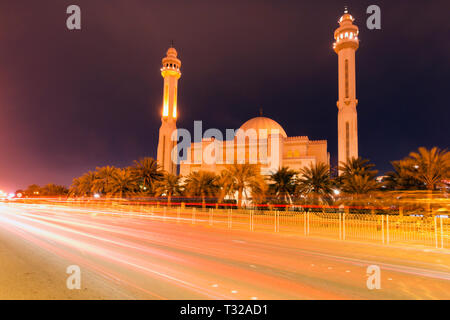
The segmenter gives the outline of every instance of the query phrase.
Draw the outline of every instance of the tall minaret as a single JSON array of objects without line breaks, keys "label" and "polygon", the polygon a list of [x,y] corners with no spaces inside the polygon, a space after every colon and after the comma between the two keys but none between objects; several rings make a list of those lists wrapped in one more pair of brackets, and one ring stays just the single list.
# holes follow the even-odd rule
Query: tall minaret
[{"label": "tall minaret", "polygon": [[357,113],[356,109],[358,102],[356,98],[355,67],[355,53],[359,46],[358,33],[359,35],[358,27],[353,24],[354,19],[348,12],[346,7],[343,15],[338,21],[340,25],[336,30],[334,34],[335,41],[333,45],[334,50],[338,55],[338,83],[339,99],[337,103],[338,110],[338,157],[339,165],[346,162],[353,157],[358,158],[358,142],[357,119]]},{"label": "tall minaret", "polygon": [[167,172],[173,174],[177,174],[177,151],[176,149],[177,141],[172,141],[172,135],[176,137],[177,101],[177,94],[178,80],[181,76],[180,67],[181,69],[181,62],[177,57],[177,52],[174,47],[170,47],[167,52],[167,55],[162,60],[161,74],[164,79],[163,101],[162,116],[162,123],[159,132],[159,139],[157,155],[157,163]]}]

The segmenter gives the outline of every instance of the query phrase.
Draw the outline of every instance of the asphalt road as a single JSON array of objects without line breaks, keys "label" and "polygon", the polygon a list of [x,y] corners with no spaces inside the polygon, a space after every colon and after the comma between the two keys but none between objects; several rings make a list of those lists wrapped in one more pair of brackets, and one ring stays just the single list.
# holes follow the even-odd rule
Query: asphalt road
[{"label": "asphalt road", "polygon": [[[53,206],[0,203],[0,299],[374,299],[450,299],[450,251],[416,247],[393,247],[374,244],[257,232],[232,230],[199,224],[178,223],[143,217],[96,210]],[[81,288],[69,290],[65,284],[70,275],[66,272],[69,265],[78,265],[81,271]],[[369,290],[366,284],[369,265],[379,266],[381,273],[380,289]]]}]

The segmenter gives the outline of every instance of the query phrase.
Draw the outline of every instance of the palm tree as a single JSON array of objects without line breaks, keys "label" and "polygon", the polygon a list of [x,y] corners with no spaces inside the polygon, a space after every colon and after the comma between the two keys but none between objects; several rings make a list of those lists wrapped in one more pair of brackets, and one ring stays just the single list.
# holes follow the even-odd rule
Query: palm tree
[{"label": "palm tree", "polygon": [[425,188],[425,184],[409,173],[415,170],[413,165],[403,160],[393,161],[391,163],[394,169],[394,170],[386,173],[386,177],[384,180],[383,187],[387,190],[420,190]]},{"label": "palm tree", "polygon": [[432,192],[438,187],[443,185],[443,180],[450,178],[450,153],[446,150],[442,150],[437,147],[434,147],[430,150],[423,147],[419,147],[418,152],[411,152],[408,157],[403,160],[405,162],[408,169],[408,173],[415,179],[423,183],[428,191],[428,196],[429,200],[427,203],[427,210],[429,214],[432,214],[432,209],[431,205],[433,196]]},{"label": "palm tree", "polygon": [[297,193],[299,193],[308,196],[312,196],[314,203],[316,198],[320,202],[329,202],[331,198],[332,188],[332,181],[330,177],[330,170],[329,166],[323,163],[317,163],[309,167],[305,167],[300,170],[298,182]]},{"label": "palm tree", "polygon": [[[88,192],[83,192],[81,191],[82,187],[82,177],[77,177],[79,178],[74,178],[72,181],[72,183],[69,190],[69,196],[77,196],[84,195]],[[90,188],[89,191],[90,193]]]},{"label": "palm tree", "polygon": [[114,178],[115,173],[118,169],[112,166],[106,166],[104,167],[97,167],[96,170],[96,174],[91,191],[101,193],[106,195],[111,193],[111,185]]},{"label": "palm tree", "polygon": [[362,195],[364,195],[376,190],[378,186],[377,182],[368,175],[355,175],[347,177],[343,181],[342,188],[344,192],[354,195],[358,198]]},{"label": "palm tree", "polygon": [[69,191],[65,186],[53,184],[51,183],[52,184],[48,184],[42,188],[41,189],[41,193],[42,195],[51,196],[63,196],[67,195]]},{"label": "palm tree", "polygon": [[262,193],[264,193],[266,186],[264,179],[260,174],[260,170],[258,166],[254,164],[236,164],[229,166],[225,169],[227,173],[226,173],[231,180],[230,182],[231,190],[238,193],[238,208],[242,208],[242,201],[244,193],[247,193],[247,189],[251,191],[252,195],[256,195],[261,198]]},{"label": "palm tree", "polygon": [[170,205],[172,196],[174,196],[179,195],[181,191],[180,188],[180,177],[176,175],[168,173],[166,173],[161,181],[158,181],[155,186],[155,191],[157,196],[167,196],[168,205]]},{"label": "palm tree", "polygon": [[230,175],[229,171],[223,170],[222,171],[217,178],[217,183],[219,187],[218,198],[218,203],[222,203],[225,197],[230,194],[232,193],[232,178]]},{"label": "palm tree", "polygon": [[370,163],[369,160],[359,157],[349,159],[346,163],[342,162],[340,164],[339,169],[341,173],[339,179],[342,185],[342,190],[346,193],[356,195],[354,196],[359,197],[363,194],[366,194],[377,189],[378,185],[375,179],[378,171],[372,169],[376,166]]},{"label": "palm tree", "polygon": [[79,193],[81,183],[80,179],[81,177],[77,178],[73,178],[72,183],[69,190],[69,196],[77,196]]},{"label": "palm tree", "polygon": [[418,152],[411,152],[407,158],[404,161],[407,167],[408,172],[411,176],[425,184],[426,188],[429,190],[434,190],[443,184],[442,180],[446,179],[450,177],[450,153],[446,150],[442,150],[437,147],[433,147],[430,151],[423,147],[419,147]]},{"label": "palm tree", "polygon": [[185,187],[186,193],[190,196],[197,196],[201,197],[202,201],[202,207],[204,208],[206,205],[206,197],[213,197],[218,193],[219,187],[217,183],[217,178],[215,174],[211,172],[205,171],[197,171],[189,174],[186,178],[185,183]]},{"label": "palm tree", "polygon": [[364,159],[360,157],[356,158],[353,157],[346,162],[347,163],[341,162],[338,168],[341,172],[340,176],[344,179],[348,177],[357,175],[362,176],[367,176],[372,179],[376,177],[378,171],[372,169],[376,166],[370,163],[368,159]]},{"label": "palm tree", "polygon": [[128,169],[116,169],[112,175],[112,179],[109,186],[109,195],[118,195],[120,199],[124,196],[131,195],[136,193],[138,189],[138,182],[134,174]]},{"label": "palm tree", "polygon": [[26,190],[25,191],[25,195],[30,196],[35,196],[39,195],[41,191],[41,187],[39,185],[33,184],[29,186],[28,186]]},{"label": "palm tree", "polygon": [[279,199],[281,198],[284,202],[292,203],[292,195],[295,191],[296,187],[296,176],[297,172],[286,167],[282,167],[277,171],[271,174],[270,177],[269,191]]},{"label": "palm tree", "polygon": [[154,188],[155,183],[162,180],[164,176],[164,174],[156,160],[150,157],[140,158],[137,162],[135,159],[132,169],[133,174],[134,174],[140,183],[140,187],[144,192],[148,193],[152,193]]},{"label": "palm tree", "polygon": [[85,195],[89,196],[92,194],[94,187],[94,182],[96,178],[96,173],[91,171],[90,171],[80,176],[82,177],[76,178],[74,179],[71,187],[69,193],[70,195],[79,196],[85,196]]}]

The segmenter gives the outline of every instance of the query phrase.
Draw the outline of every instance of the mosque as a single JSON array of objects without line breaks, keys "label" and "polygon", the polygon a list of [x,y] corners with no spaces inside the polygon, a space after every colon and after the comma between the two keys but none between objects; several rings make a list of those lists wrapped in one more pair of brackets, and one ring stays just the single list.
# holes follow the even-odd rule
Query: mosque
[{"label": "mosque", "polygon": [[[179,162],[179,174],[185,176],[194,171],[203,170],[218,173],[231,163],[254,163],[260,166],[262,174],[267,175],[284,166],[296,170],[319,163],[330,164],[330,156],[327,146],[327,140],[311,140],[306,136],[295,136],[289,137],[281,125],[275,121],[262,115],[244,122],[232,139],[222,141],[212,138],[203,138],[201,142],[193,142],[187,150],[187,158]],[[339,94],[337,103],[338,111],[338,162],[344,162],[353,157],[358,157],[357,122],[357,107],[355,76],[355,53],[359,46],[358,27],[353,24],[354,19],[346,10],[338,21],[339,26],[335,31],[333,48],[338,56],[338,88]],[[177,103],[178,80],[181,76],[181,62],[178,58],[176,48],[170,47],[162,61],[161,75],[164,79],[162,122],[159,132],[159,138],[157,160],[164,171],[174,174],[178,173],[177,161],[172,161],[178,157],[177,142],[171,137],[176,137]],[[205,150],[210,156],[205,157]]]}]

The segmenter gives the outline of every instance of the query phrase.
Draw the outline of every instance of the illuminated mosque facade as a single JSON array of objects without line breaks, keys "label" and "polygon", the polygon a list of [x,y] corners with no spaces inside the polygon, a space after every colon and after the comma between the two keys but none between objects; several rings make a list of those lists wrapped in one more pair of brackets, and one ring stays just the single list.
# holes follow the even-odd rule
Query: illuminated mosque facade
[{"label": "illuminated mosque facade", "polygon": [[[242,124],[233,139],[221,141],[213,138],[204,138],[199,142],[194,142],[187,148],[184,160],[179,161],[179,175],[186,176],[192,172],[202,170],[220,173],[227,165],[235,163],[253,163],[260,166],[262,174],[267,175],[276,171],[283,166],[296,170],[319,163],[330,164],[330,155],[327,148],[327,140],[311,140],[306,136],[297,136],[289,137],[281,125],[275,121],[262,115],[251,119]],[[357,122],[356,108],[358,101],[356,97],[355,70],[355,53],[359,46],[358,27],[353,24],[354,18],[346,11],[339,20],[339,25],[334,34],[335,41],[333,47],[338,56],[338,81],[339,95],[337,103],[338,111],[338,162],[345,162],[350,158],[358,156]],[[178,82],[181,76],[181,62],[178,58],[176,48],[170,47],[162,61],[161,75],[164,79],[162,122],[159,132],[159,139],[157,155],[157,160],[162,169],[169,173],[178,174],[177,163],[172,160],[178,158],[178,150],[176,145],[177,129],[176,125],[177,115],[177,104]]]}]

